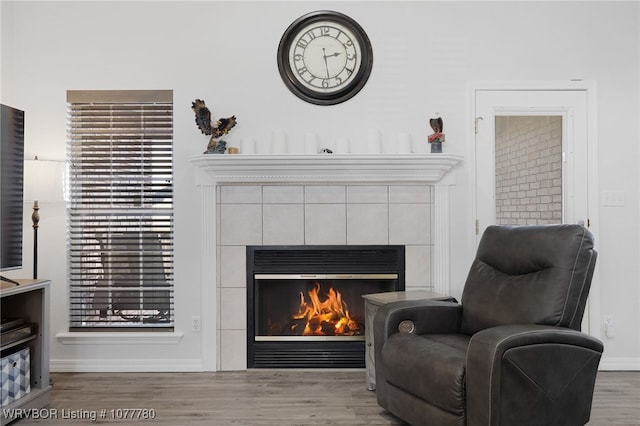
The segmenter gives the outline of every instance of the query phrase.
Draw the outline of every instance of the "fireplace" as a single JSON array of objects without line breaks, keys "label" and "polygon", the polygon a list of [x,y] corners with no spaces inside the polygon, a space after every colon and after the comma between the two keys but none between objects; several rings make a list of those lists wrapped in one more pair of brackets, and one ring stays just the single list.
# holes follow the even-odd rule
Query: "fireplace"
[{"label": "fireplace", "polygon": [[363,294],[405,290],[405,246],[247,246],[247,368],[288,368],[323,367],[364,368],[364,330],[365,316]]}]

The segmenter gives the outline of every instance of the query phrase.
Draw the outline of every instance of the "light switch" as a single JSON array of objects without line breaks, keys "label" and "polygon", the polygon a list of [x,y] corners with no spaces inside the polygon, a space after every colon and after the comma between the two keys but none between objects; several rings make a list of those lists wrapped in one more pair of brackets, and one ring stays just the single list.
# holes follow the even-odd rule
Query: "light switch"
[{"label": "light switch", "polygon": [[625,206],[625,191],[621,190],[607,190],[603,191],[602,204],[603,206],[620,207]]}]

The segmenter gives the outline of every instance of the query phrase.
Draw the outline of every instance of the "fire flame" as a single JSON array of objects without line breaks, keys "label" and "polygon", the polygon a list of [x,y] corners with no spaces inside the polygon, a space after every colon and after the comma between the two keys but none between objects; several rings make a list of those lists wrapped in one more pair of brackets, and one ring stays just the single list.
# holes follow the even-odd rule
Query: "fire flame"
[{"label": "fire flame", "polygon": [[315,287],[308,291],[309,301],[306,301],[304,293],[300,291],[300,304],[298,313],[292,317],[297,320],[307,320],[302,335],[307,336],[342,335],[355,335],[359,334],[359,326],[357,322],[350,317],[347,304],[342,300],[342,296],[340,292],[330,288],[325,300],[320,300],[320,283],[316,281]]}]

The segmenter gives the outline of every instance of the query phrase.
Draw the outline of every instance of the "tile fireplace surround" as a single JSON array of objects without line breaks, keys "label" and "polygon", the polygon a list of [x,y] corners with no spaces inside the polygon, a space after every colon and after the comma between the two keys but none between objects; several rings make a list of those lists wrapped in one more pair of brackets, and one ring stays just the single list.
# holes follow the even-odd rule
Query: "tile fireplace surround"
[{"label": "tile fireplace surround", "polygon": [[402,244],[406,246],[406,288],[433,290],[442,293],[449,293],[449,187],[455,184],[455,173],[447,173],[462,160],[461,156],[449,154],[363,155],[209,155],[194,156],[191,161],[197,168],[197,183],[201,190],[202,203],[203,259],[216,259],[216,262],[203,262],[202,319],[204,366],[205,370],[246,370],[246,267],[245,246],[252,245]]}]

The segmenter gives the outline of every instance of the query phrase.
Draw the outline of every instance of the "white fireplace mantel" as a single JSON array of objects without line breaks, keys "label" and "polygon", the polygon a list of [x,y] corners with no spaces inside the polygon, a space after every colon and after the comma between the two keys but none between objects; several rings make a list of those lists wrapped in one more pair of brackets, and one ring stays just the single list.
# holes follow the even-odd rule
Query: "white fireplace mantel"
[{"label": "white fireplace mantel", "polygon": [[327,183],[331,182],[354,183],[420,183],[437,184],[454,167],[462,160],[461,156],[453,154],[382,154],[342,155],[332,154],[298,155],[291,154],[277,155],[228,155],[204,154],[191,158],[191,162],[198,167],[198,184],[205,185],[231,183]]},{"label": "white fireplace mantel", "polygon": [[[434,186],[434,202],[432,236],[434,247],[431,272],[434,292],[449,294],[449,187],[455,184],[455,175],[450,172],[464,157],[453,154],[380,154],[346,155],[327,154],[307,155],[284,154],[280,155],[231,155],[203,154],[189,159],[197,168],[196,180],[200,190],[202,203],[201,242],[201,254],[203,259],[217,259],[202,262],[202,308],[202,357],[204,370],[216,371],[221,369],[220,358],[221,340],[225,331],[219,328],[219,283],[217,278],[219,270],[218,236],[219,226],[217,200],[217,188],[224,185],[261,184],[300,184],[311,185],[332,184],[357,185],[361,184],[396,185],[428,184]],[[238,356],[242,356],[242,349],[238,348]]]}]

